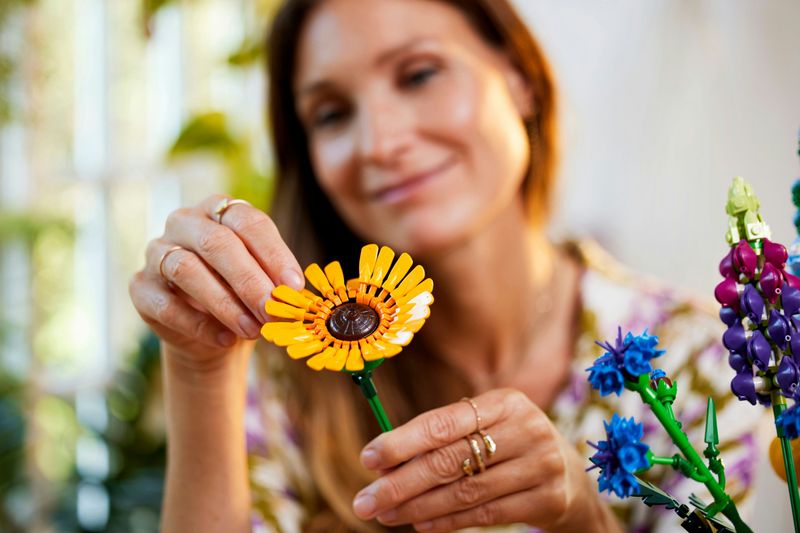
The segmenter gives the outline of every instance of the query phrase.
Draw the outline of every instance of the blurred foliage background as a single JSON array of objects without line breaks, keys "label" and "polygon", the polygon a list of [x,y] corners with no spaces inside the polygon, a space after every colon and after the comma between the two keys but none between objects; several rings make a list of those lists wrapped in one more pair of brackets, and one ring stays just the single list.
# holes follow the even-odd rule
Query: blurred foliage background
[{"label": "blurred foliage background", "polygon": [[[143,328],[127,300],[124,281],[144,263],[140,254],[146,241],[158,235],[166,212],[218,189],[266,209],[270,198],[270,168],[263,122],[262,40],[276,0],[141,0],[137,3],[96,0],[1,0],[0,5],[0,297],[0,523],[0,531],[87,531],[150,532],[158,528],[165,460],[158,340]],[[164,87],[164,72],[172,73],[179,86]],[[107,137],[93,154],[94,136]],[[100,126],[86,135],[85,124]]]}]

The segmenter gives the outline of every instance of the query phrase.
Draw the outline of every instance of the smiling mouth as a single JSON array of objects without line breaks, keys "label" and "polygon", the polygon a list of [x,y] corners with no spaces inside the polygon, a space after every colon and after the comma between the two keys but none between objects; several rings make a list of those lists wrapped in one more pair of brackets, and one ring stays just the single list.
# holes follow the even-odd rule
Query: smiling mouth
[{"label": "smiling mouth", "polygon": [[418,190],[426,185],[432,180],[442,175],[454,165],[457,157],[453,156],[442,163],[426,171],[419,173],[406,176],[396,184],[390,185],[382,188],[378,190],[371,195],[373,200],[387,204],[395,204],[407,199],[413,195]]}]

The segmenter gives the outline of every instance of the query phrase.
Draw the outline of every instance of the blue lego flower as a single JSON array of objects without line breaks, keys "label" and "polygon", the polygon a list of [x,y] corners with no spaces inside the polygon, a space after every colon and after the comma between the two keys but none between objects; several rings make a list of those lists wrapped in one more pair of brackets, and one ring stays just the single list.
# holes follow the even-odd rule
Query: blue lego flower
[{"label": "blue lego flower", "polygon": [[783,429],[783,433],[790,439],[796,439],[800,434],[800,404],[796,404],[781,413],[776,420],[776,425]]},{"label": "blue lego flower", "polygon": [[645,354],[632,345],[625,353],[623,363],[625,369],[627,373],[633,376],[637,376],[650,373],[652,369],[651,365]]},{"label": "blue lego flower", "polygon": [[650,375],[650,379],[654,381],[658,380],[658,379],[666,377],[666,374],[664,370],[660,369],[656,369],[652,371]]},{"label": "blue lego flower", "polygon": [[638,483],[634,475],[637,471],[646,470],[651,466],[648,456],[649,448],[647,444],[639,442],[643,435],[643,425],[635,423],[634,418],[624,419],[615,413],[610,422],[604,422],[607,440],[589,444],[598,451],[590,459],[594,465],[588,469],[600,468],[600,475],[598,479],[598,490],[612,492],[621,498],[630,497],[638,487]]},{"label": "blue lego flower", "polygon": [[625,379],[636,380],[640,375],[648,374],[653,370],[650,362],[653,358],[661,356],[666,351],[655,349],[659,337],[648,335],[646,330],[641,335],[635,336],[628,332],[623,341],[620,327],[615,344],[598,342],[596,343],[607,351],[596,360],[592,367],[587,369],[590,373],[589,380],[593,388],[600,390],[602,397],[614,392],[619,395],[623,388]]},{"label": "blue lego flower", "polygon": [[595,362],[593,366],[586,370],[590,372],[589,381],[593,388],[600,391],[601,396],[606,396],[614,392],[619,396],[624,388],[624,375],[618,370],[611,357],[600,357]]},{"label": "blue lego flower", "polygon": [[649,361],[662,355],[667,351],[655,349],[658,343],[658,336],[647,335],[647,329],[641,335],[635,336],[629,332],[625,337],[624,342],[628,347],[625,353],[624,363],[627,371],[636,376],[653,371]]}]

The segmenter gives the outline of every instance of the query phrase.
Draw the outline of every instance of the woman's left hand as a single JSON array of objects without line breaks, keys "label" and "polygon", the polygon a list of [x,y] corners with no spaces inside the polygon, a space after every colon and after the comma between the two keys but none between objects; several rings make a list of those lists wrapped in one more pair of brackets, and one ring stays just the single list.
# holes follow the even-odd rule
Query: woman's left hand
[{"label": "woman's left hand", "polygon": [[[479,410],[482,427],[496,443],[496,453],[489,458],[483,439],[476,433],[476,414],[468,402],[462,401],[424,413],[390,432],[382,434],[367,445],[361,453],[361,462],[365,467],[382,473],[380,478],[359,492],[354,501],[354,510],[361,519],[375,518],[384,525],[413,524],[417,531],[436,532],[476,526],[516,523],[525,523],[552,531],[612,531],[620,529],[609,509],[600,499],[585,469],[588,462],[560,435],[546,415],[521,391],[497,388],[473,399]],[[468,439],[470,435],[479,442],[486,467],[485,472],[479,472]],[[476,474],[466,477],[461,464],[469,457]]]}]

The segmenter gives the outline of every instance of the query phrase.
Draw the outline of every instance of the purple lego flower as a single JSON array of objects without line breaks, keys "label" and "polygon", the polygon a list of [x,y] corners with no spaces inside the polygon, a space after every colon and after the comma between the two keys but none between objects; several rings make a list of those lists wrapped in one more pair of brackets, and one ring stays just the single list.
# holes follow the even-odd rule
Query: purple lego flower
[{"label": "purple lego flower", "polygon": [[753,278],[756,271],[758,260],[757,256],[755,252],[746,240],[741,240],[733,249],[732,257],[734,269],[747,278]]},{"label": "purple lego flower", "polygon": [[724,278],[716,287],[714,292],[716,300],[725,307],[730,307],[737,311],[739,310],[739,295],[736,281],[731,278]]},{"label": "purple lego flower", "polygon": [[615,413],[610,422],[604,422],[607,439],[596,444],[588,443],[598,451],[589,459],[594,465],[588,469],[600,468],[600,474],[598,480],[598,491],[614,492],[619,498],[625,498],[631,496],[639,486],[634,474],[638,471],[645,470],[651,466],[648,456],[649,446],[641,441],[643,434],[643,425],[635,422],[633,418],[625,419]]},{"label": "purple lego flower", "polygon": [[760,276],[759,286],[764,296],[771,304],[775,304],[781,293],[780,287],[783,282],[782,277],[782,272],[770,263],[765,263]]},{"label": "purple lego flower", "polygon": [[763,254],[767,263],[773,265],[776,269],[781,270],[785,267],[788,257],[788,252],[786,247],[779,243],[773,242],[766,238],[763,238]]},{"label": "purple lego flower", "polygon": [[783,356],[775,377],[777,382],[783,393],[787,396],[792,397],[797,390],[798,380],[800,380],[800,372],[798,366],[792,358],[787,356]]},{"label": "purple lego flower", "polygon": [[767,329],[770,338],[782,351],[791,339],[790,335],[792,330],[789,320],[774,308],[770,313]]},{"label": "purple lego flower", "polygon": [[760,324],[763,317],[765,306],[764,300],[756,287],[749,284],[745,286],[745,287],[741,297],[741,307],[745,315],[755,324]]}]

